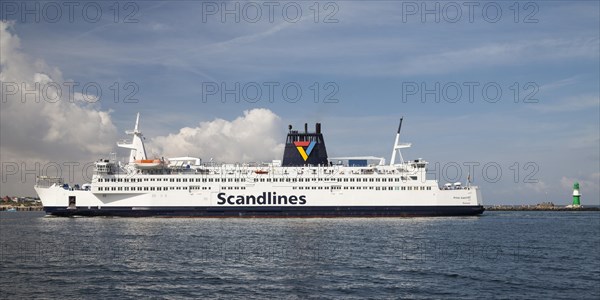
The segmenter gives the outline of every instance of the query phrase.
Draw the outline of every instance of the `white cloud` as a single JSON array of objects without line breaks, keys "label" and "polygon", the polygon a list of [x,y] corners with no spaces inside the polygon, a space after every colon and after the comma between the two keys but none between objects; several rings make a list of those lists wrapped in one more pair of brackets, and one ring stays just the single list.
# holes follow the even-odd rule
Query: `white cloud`
[{"label": "white cloud", "polygon": [[540,92],[541,91],[548,91],[552,90],[577,83],[577,77],[569,77],[571,78],[567,78],[545,84],[539,87]]},{"label": "white cloud", "polygon": [[202,122],[196,127],[187,127],[180,129],[178,133],[152,138],[146,150],[165,157],[186,156],[195,156],[207,161],[212,157],[214,161],[227,162],[266,162],[276,159],[281,159],[284,148],[281,121],[279,117],[268,109],[254,109],[245,111],[243,115],[232,121],[218,119],[208,122]]},{"label": "white cloud", "polygon": [[560,181],[562,186],[565,188],[572,188],[574,183],[577,182],[580,184],[580,188],[583,193],[583,190],[594,191],[598,191],[600,188],[600,172],[595,172],[583,177],[577,178],[573,177],[569,177],[563,176]]},{"label": "white cloud", "polygon": [[[54,83],[61,85],[65,82],[60,70],[49,66],[42,60],[35,60],[22,51],[19,38],[12,30],[13,23],[0,22],[0,33],[1,59],[0,78],[3,84],[18,88],[16,93],[4,93],[1,105],[1,139],[0,150],[2,162],[16,163],[23,168],[32,169],[36,163],[41,163],[43,169],[45,163],[88,162],[107,155],[115,146],[117,131],[108,111],[99,110],[96,103],[87,103],[98,99],[93,95],[86,95],[76,92],[71,95],[58,93],[55,88],[43,89]],[[251,109],[232,121],[220,119],[201,123],[196,127],[187,127],[180,129],[178,133],[153,138],[147,147],[149,154],[156,153],[164,157],[190,155],[227,162],[269,161],[282,158],[284,131],[279,117],[268,109]],[[34,181],[33,175],[13,174],[3,174],[3,182],[2,193],[31,195]],[[23,98],[23,89],[34,91]],[[75,181],[83,180],[80,175],[75,174]],[[72,176],[63,170],[63,177]]]},{"label": "white cloud", "polygon": [[[2,97],[0,115],[0,158],[3,163],[16,163],[30,170],[36,163],[44,164],[50,162],[80,162],[94,160],[99,156],[108,154],[113,147],[116,136],[116,128],[113,124],[109,112],[98,110],[84,102],[78,101],[84,98],[95,99],[94,96],[77,93],[70,96],[61,72],[58,68],[48,66],[44,61],[34,59],[22,51],[19,37],[12,32],[13,23],[0,22],[0,79],[2,83]],[[33,179],[23,180],[23,177],[18,175],[14,178],[5,178],[3,173],[3,192],[22,193],[25,189],[29,195],[33,184]]]},{"label": "white cloud", "polygon": [[532,109],[544,113],[548,113],[557,112],[561,113],[565,112],[580,111],[590,109],[595,109],[597,110],[600,105],[600,99],[598,95],[585,94],[583,95],[575,95],[564,98],[554,102],[547,102],[540,105],[533,105],[529,107]]},{"label": "white cloud", "polygon": [[526,183],[522,184],[524,185],[519,185],[518,189],[521,190],[529,190],[539,194],[549,193],[548,192],[550,189],[549,185],[544,182],[544,181],[540,179],[536,181],[538,182]]},{"label": "white cloud", "polygon": [[[94,96],[77,93],[71,96],[59,69],[50,67],[44,61],[32,59],[21,51],[19,37],[11,32],[12,23],[0,22],[1,39],[0,43],[2,55],[0,77],[6,89],[9,85],[17,90],[13,92],[3,92],[1,117],[2,149],[3,159],[20,159],[25,149],[36,158],[52,160],[63,160],[92,155],[104,154],[110,151],[116,135],[116,129],[111,120],[109,112],[97,110],[80,101],[84,96],[95,100]],[[31,155],[22,158],[31,158]]]}]

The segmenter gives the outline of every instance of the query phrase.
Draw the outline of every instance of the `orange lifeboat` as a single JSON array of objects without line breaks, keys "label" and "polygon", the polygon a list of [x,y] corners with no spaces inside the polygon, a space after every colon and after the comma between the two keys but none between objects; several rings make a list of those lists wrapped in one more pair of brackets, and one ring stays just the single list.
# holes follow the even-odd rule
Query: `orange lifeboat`
[{"label": "orange lifeboat", "polygon": [[134,165],[139,169],[152,169],[159,168],[163,166],[163,161],[159,159],[145,159],[143,160],[135,160]]},{"label": "orange lifeboat", "polygon": [[255,173],[258,174],[268,174],[268,171],[262,170],[256,170]]}]

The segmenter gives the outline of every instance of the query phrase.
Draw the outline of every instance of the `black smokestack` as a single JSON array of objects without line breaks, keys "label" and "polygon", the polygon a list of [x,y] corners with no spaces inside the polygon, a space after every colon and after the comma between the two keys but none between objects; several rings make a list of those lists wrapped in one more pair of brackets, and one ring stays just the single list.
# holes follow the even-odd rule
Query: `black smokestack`
[{"label": "black smokestack", "polygon": [[[298,132],[298,130],[290,130],[287,136],[282,163],[282,166],[308,166],[306,165],[317,166],[319,165],[324,166],[329,165],[326,148],[323,136],[321,132],[321,123],[316,123],[315,128],[315,132],[308,132],[308,124],[305,122],[305,133]],[[303,156],[301,150],[308,151],[308,147],[311,147],[311,151],[307,152]]]}]

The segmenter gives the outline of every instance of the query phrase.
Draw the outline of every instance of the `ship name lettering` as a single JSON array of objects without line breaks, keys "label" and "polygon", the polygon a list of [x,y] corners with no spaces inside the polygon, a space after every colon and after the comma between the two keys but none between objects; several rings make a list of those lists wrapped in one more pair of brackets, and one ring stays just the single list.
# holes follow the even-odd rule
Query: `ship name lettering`
[{"label": "ship name lettering", "polygon": [[302,205],[306,204],[306,196],[302,195],[298,196],[294,195],[286,196],[288,195],[279,195],[275,192],[264,192],[258,196],[252,195],[228,195],[225,193],[220,193],[217,195],[218,199],[217,204],[220,205],[285,205],[289,204],[294,205]]}]

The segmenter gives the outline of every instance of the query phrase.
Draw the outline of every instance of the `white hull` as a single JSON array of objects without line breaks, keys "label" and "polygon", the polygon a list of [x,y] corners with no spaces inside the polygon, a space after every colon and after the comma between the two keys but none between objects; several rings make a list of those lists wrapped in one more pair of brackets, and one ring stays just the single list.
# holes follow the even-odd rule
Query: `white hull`
[{"label": "white hull", "polygon": [[[94,177],[91,190],[70,190],[57,185],[49,187],[35,187],[45,207],[64,208],[70,207],[78,211],[119,209],[142,210],[189,208],[198,207],[215,209],[233,207],[241,211],[245,208],[310,207],[378,207],[382,208],[403,207],[430,207],[434,213],[436,207],[472,207],[481,206],[479,188],[472,186],[454,190],[442,190],[433,179],[422,182],[397,180],[401,177],[392,175],[369,175],[365,176],[341,175],[314,181],[309,177],[293,177],[294,182],[285,182],[288,178],[263,175],[258,175],[245,179],[198,175],[147,175]],[[328,168],[322,168],[320,172],[329,173]],[[186,182],[170,182],[173,181],[186,179]],[[70,199],[76,202],[69,203]]]}]

